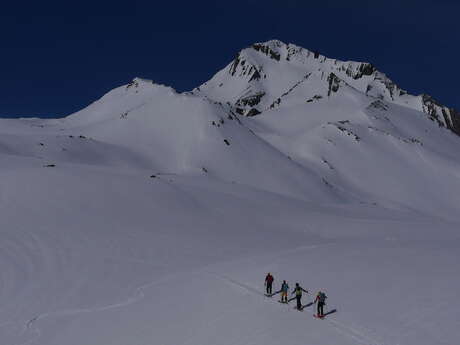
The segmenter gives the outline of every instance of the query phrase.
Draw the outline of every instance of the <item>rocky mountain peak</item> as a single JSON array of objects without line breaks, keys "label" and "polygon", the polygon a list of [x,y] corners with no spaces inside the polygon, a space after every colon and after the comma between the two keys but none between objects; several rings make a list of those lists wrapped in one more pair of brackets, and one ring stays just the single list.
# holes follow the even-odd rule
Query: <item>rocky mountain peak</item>
[{"label": "rocky mountain peak", "polygon": [[301,103],[323,102],[342,93],[357,92],[369,98],[371,102],[377,99],[407,107],[426,113],[430,119],[434,121],[440,126],[446,127],[458,134],[460,133],[460,120],[459,113],[434,101],[432,97],[425,95],[410,95],[406,90],[402,89],[383,73],[377,70],[375,66],[367,62],[345,61],[329,58],[317,52],[311,51],[291,43],[287,44],[278,40],[270,40],[266,42],[255,43],[239,52],[233,61],[210,80],[193,91],[214,101],[231,104],[237,113],[247,116],[259,115],[266,111]]}]

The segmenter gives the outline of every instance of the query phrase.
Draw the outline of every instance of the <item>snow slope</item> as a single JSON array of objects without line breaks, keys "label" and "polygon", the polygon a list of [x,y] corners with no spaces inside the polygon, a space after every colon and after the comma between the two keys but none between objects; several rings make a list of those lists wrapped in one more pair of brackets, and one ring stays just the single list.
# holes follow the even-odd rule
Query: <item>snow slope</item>
[{"label": "snow slope", "polygon": [[[455,344],[459,336],[458,272],[459,251],[460,163],[454,111],[439,105],[427,109],[422,96],[407,95],[369,64],[338,62],[279,41],[269,41],[241,51],[235,61],[198,89],[180,94],[170,88],[137,78],[127,85],[118,87],[81,111],[63,119],[36,119],[0,120],[0,343],[10,345],[74,345],[221,344],[414,345]],[[263,278],[269,270],[275,277],[275,288],[286,278],[292,287],[297,281],[312,293],[322,289],[329,295],[327,310],[338,310],[323,321],[313,318],[313,305],[300,312],[263,296]],[[304,297],[305,303],[313,299],[311,294]]]}]

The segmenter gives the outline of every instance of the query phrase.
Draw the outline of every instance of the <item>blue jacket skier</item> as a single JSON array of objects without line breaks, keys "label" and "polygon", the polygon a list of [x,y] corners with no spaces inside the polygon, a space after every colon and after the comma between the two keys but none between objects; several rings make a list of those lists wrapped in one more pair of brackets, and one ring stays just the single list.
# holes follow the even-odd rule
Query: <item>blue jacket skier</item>
[{"label": "blue jacket skier", "polygon": [[284,279],[283,282],[281,286],[281,298],[280,302],[287,303],[288,303],[288,296],[289,286],[288,284]]}]

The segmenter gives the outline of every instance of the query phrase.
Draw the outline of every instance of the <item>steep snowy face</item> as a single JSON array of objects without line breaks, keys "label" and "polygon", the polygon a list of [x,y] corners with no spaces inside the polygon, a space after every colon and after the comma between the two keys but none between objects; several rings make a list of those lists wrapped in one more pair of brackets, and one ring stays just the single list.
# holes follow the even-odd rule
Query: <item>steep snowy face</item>
[{"label": "steep snowy face", "polygon": [[427,95],[414,96],[399,87],[386,76],[369,63],[336,60],[328,58],[320,54],[292,44],[286,44],[277,40],[272,40],[267,42],[254,44],[250,47],[242,50],[230,64],[218,73],[210,80],[194,90],[193,93],[201,95],[222,103],[226,103],[234,107],[235,111],[242,115],[251,116],[257,115],[267,110],[294,105],[323,101],[342,93],[352,94],[358,92],[370,98],[382,100],[414,109],[426,113],[430,119],[439,125],[447,128],[460,135],[460,115],[454,110],[442,105],[431,97]]},{"label": "steep snowy face", "polygon": [[140,171],[146,175],[188,175],[209,177],[287,195],[326,202],[333,202],[343,199],[322,182],[321,176],[308,168],[304,168],[255,134],[249,127],[247,119],[232,114],[230,107],[218,104],[207,99],[185,93],[179,94],[174,89],[143,79],[137,78],[128,84],[116,88],[85,108],[63,119],[55,120],[0,120],[0,157],[28,158],[28,162],[32,162],[40,167],[79,164],[101,168],[121,169],[133,173]]}]

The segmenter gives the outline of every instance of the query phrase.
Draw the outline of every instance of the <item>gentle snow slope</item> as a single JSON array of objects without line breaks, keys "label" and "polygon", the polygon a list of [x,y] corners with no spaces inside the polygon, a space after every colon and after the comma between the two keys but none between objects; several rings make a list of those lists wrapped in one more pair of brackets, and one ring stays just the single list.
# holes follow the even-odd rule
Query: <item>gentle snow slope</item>
[{"label": "gentle snow slope", "polygon": [[[18,170],[14,174],[2,173],[1,185],[2,195],[2,231],[0,336],[4,344],[215,344],[278,344],[283,341],[292,344],[444,344],[458,338],[458,306],[455,302],[460,284],[456,274],[459,251],[458,225],[427,217],[416,213],[386,210],[379,207],[329,206],[325,207],[210,179],[175,177],[151,179],[145,176],[105,172],[74,166]],[[313,292],[324,288],[329,296],[328,308],[335,308],[339,311],[323,321],[313,319],[311,306],[301,314],[262,295],[263,276],[269,270],[279,279],[287,279],[292,284],[297,280]]]}]

